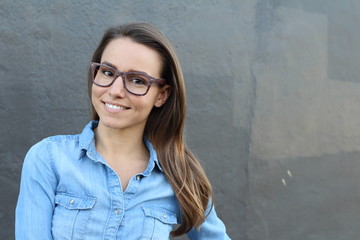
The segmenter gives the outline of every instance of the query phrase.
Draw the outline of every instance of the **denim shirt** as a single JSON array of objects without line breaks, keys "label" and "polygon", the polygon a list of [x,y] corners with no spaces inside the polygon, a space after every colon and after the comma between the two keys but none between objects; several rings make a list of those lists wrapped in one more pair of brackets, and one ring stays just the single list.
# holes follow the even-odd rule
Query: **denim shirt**
[{"label": "denim shirt", "polygon": [[[171,185],[167,180],[158,161],[156,153],[151,143],[145,140],[146,145],[150,153],[150,158],[146,170],[132,177],[125,191],[123,191],[119,177],[96,150],[93,129],[97,127],[98,122],[92,121],[86,126],[81,134],[56,136],[47,138],[33,146],[27,154],[23,166],[20,190],[16,211],[16,240],[44,240],[57,239],[62,240],[79,239],[94,240],[107,239],[169,239],[169,232],[181,221],[180,208]],[[226,233],[225,226],[217,216],[214,207],[198,231],[196,227],[187,234],[190,239],[201,239],[212,240],[229,239]]]}]

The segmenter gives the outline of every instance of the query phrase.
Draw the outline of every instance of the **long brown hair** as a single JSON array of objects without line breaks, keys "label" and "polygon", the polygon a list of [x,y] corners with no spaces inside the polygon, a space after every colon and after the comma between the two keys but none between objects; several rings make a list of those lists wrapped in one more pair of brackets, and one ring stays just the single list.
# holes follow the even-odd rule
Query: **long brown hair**
[{"label": "long brown hair", "polygon": [[[153,145],[157,152],[158,158],[166,176],[173,188],[180,206],[182,218],[180,226],[172,232],[172,236],[178,236],[183,234],[195,227],[199,227],[205,220],[207,213],[207,206],[213,198],[213,193],[211,185],[203,169],[198,160],[186,146],[183,133],[186,109],[186,97],[184,80],[180,64],[177,56],[169,40],[157,29],[151,25],[146,23],[131,23],[110,28],[105,33],[92,58],[92,62],[100,62],[103,51],[110,41],[117,38],[126,37],[131,39],[135,42],[142,44],[158,52],[161,57],[162,62],[161,77],[167,80],[167,84],[171,85],[171,90],[168,98],[165,104],[158,108],[154,107],[149,116],[144,131],[144,135]],[[89,86],[89,94],[91,97],[91,90],[92,84],[90,72],[89,72],[88,82]],[[92,106],[93,119],[97,120],[100,118]]]}]

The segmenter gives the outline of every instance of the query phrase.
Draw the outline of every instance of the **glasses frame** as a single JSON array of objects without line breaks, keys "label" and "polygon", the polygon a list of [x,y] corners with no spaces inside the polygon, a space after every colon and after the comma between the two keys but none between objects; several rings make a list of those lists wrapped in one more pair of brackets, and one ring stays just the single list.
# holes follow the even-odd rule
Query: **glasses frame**
[{"label": "glasses frame", "polygon": [[[122,72],[111,66],[107,64],[103,63],[90,62],[91,73],[92,81],[95,85],[102,87],[107,87],[111,86],[120,76],[122,78],[125,89],[130,93],[134,95],[141,96],[145,96],[148,92],[152,84],[156,83],[160,85],[164,85],[166,82],[166,80],[161,78],[156,78],[149,75],[144,72],[135,71],[127,72]],[[127,87],[125,79],[128,74],[134,74],[141,75],[145,77],[149,80],[149,84],[147,84],[147,88],[145,93],[141,94],[135,93],[130,91]],[[95,76],[96,67],[100,67],[101,66],[106,66],[104,67],[110,68],[114,70],[114,74],[113,79],[109,84],[103,85],[99,84],[95,82]]]}]

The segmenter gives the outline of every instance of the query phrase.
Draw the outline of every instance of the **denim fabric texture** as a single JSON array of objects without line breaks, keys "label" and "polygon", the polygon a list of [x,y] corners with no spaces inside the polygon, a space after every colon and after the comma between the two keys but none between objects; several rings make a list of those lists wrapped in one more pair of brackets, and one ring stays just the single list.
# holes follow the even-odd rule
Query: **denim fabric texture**
[{"label": "denim fabric texture", "polygon": [[[42,240],[53,239],[57,240],[84,239],[88,240],[113,239],[169,239],[170,232],[181,220],[179,205],[172,188],[166,178],[158,161],[156,153],[151,143],[144,139],[150,154],[150,158],[146,170],[134,176],[130,179],[127,189],[123,190],[118,176],[96,150],[93,129],[97,127],[98,122],[92,121],[86,126],[80,135],[63,135],[46,138],[32,147],[26,155],[22,172],[20,192],[16,210],[16,240]],[[190,239],[218,240],[230,238],[226,235],[225,226],[217,216],[213,207],[206,220],[201,226],[200,230],[194,229],[187,234]]]}]

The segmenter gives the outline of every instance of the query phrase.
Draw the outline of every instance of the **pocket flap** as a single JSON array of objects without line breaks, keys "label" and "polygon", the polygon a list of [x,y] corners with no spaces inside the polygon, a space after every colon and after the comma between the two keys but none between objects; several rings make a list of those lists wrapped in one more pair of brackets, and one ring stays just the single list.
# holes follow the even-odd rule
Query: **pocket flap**
[{"label": "pocket flap", "polygon": [[176,215],[172,212],[164,208],[158,207],[142,207],[143,210],[146,216],[149,217],[155,218],[162,222],[166,224],[177,224],[177,220]]},{"label": "pocket flap", "polygon": [[68,209],[80,209],[78,210],[85,209],[89,209],[93,208],[96,202],[96,198],[87,196],[77,196],[68,194],[60,193],[62,194],[57,194],[55,197],[55,203],[64,207]]}]

